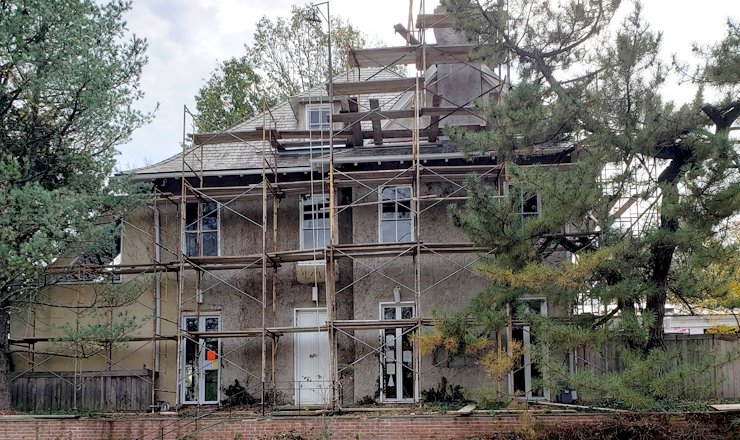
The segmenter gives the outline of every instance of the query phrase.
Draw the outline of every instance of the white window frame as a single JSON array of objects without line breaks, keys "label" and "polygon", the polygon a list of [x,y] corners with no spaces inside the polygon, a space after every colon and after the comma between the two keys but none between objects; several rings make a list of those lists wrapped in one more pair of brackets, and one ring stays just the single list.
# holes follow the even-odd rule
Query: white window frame
[{"label": "white window frame", "polygon": [[[217,404],[220,402],[221,390],[222,369],[223,365],[222,360],[222,342],[221,338],[207,338],[217,340],[218,346],[217,362],[220,364],[217,369],[217,396],[216,400],[205,401],[205,374],[200,374],[204,369],[206,361],[205,338],[199,338],[198,343],[198,364],[199,374],[195,375],[198,377],[198,393],[197,400],[186,400],[187,391],[185,378],[186,372],[186,351],[187,333],[185,333],[180,349],[180,376],[178,380],[180,384],[180,399],[182,404]],[[214,312],[210,313],[206,312],[201,312],[201,314],[184,314],[181,318],[181,325],[183,330],[186,329],[186,319],[198,318],[198,332],[205,332],[205,320],[209,318],[218,318],[218,331],[222,330],[223,319],[220,313]]]},{"label": "white window frame", "polygon": [[[186,205],[191,204],[204,205],[207,203],[212,203],[216,204],[216,216],[217,218],[216,223],[217,251],[216,255],[202,255],[202,242],[199,251],[199,255],[192,255],[189,257],[217,256],[221,256],[221,203],[213,201],[209,202],[192,202],[186,203]],[[187,231],[188,224],[186,220],[186,227],[182,237],[182,251],[184,255],[188,256],[187,239],[188,234],[198,235],[204,232],[214,232],[210,230],[208,231],[197,230],[193,231]],[[201,218],[199,216],[196,222],[200,222]],[[187,205],[186,210],[187,212]]]},{"label": "white window frame", "polygon": [[[321,194],[317,195],[305,194],[299,197],[299,249],[304,250],[308,249],[304,247],[304,239],[305,233],[309,230],[306,228],[304,228],[304,217],[305,207],[304,202],[310,199],[320,199],[325,197]],[[330,203],[328,194],[325,198],[325,206],[329,206]],[[330,226],[325,227],[327,228],[321,228],[330,231]],[[309,229],[312,231],[316,230],[316,228]],[[331,220],[327,217],[327,223]],[[318,249],[314,247],[313,249]]]},{"label": "white window frame", "polygon": [[[379,188],[377,193],[378,199],[378,243],[400,243],[415,241],[415,222],[413,192],[411,185],[387,185]],[[384,222],[392,222],[397,223],[401,220],[397,218],[393,220],[383,220],[383,205],[386,203],[391,203],[390,201],[386,202],[382,202],[382,195],[383,189],[394,188],[394,189],[403,188],[408,188],[411,196],[409,201],[410,219],[410,239],[406,241],[399,241],[397,236],[394,241],[384,241],[383,233],[383,229],[382,227]],[[396,204],[399,203],[395,201],[392,203]]]},{"label": "white window frame", "polygon": [[318,123],[320,124],[314,126],[311,122],[311,113],[317,111],[319,112],[319,117],[321,120],[321,113],[326,109],[330,114],[333,108],[328,102],[323,104],[307,104],[305,108],[305,113],[306,129],[312,131],[328,131],[330,127],[329,121],[322,121]]},{"label": "white window frame", "polygon": [[[419,378],[417,360],[417,344],[414,344],[412,339],[413,348],[412,353],[412,369],[414,377],[414,389],[412,398],[407,398],[387,397],[385,394],[384,380],[385,374],[385,362],[383,361],[384,349],[379,351],[380,368],[378,372],[380,376],[379,380],[380,388],[380,403],[392,403],[415,402],[419,401]],[[414,318],[417,312],[414,301],[402,301],[400,302],[379,302],[379,319],[384,321],[383,314],[384,307],[395,307],[400,314],[401,307],[411,307]],[[400,327],[396,329],[396,339],[402,336],[407,329]],[[401,372],[403,368],[402,363],[396,361],[396,377],[399,377],[398,372]],[[385,347],[385,330],[380,330],[381,345]],[[410,330],[407,334],[413,334],[416,330]],[[399,314],[396,319],[402,319]],[[399,349],[395,355],[398,356]]]}]

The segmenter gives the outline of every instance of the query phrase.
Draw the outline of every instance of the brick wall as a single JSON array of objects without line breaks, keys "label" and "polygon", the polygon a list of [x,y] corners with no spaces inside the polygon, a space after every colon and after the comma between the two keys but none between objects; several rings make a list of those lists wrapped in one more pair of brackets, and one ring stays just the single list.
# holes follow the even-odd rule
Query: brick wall
[{"label": "brick wall", "polygon": [[[210,440],[267,439],[279,433],[295,432],[307,438],[316,438],[326,433],[336,440],[385,439],[419,440],[426,439],[454,439],[500,432],[515,432],[521,428],[522,416],[506,414],[491,416],[453,417],[443,416],[361,417],[346,416],[325,418],[309,417],[275,418],[238,418],[208,417],[200,419],[171,417],[167,418],[125,418],[113,420],[87,419],[39,419],[11,417],[0,417],[0,439],[16,440],[82,440],[105,439],[115,440],[196,439]],[[541,427],[550,425],[566,426],[604,422],[616,416],[611,414],[536,414],[529,419],[529,426]],[[715,428],[731,422],[726,414],[711,415],[679,415],[661,416],[673,426],[678,427],[699,421]],[[652,417],[648,415],[632,417]]]}]

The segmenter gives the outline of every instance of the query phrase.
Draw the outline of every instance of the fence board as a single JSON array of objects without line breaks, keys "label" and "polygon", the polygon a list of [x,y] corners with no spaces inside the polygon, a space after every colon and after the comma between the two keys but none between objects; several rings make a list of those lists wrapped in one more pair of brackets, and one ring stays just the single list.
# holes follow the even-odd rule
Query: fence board
[{"label": "fence board", "polygon": [[[694,388],[701,383],[705,383],[709,386],[714,386],[714,391],[708,395],[723,399],[740,399],[740,337],[736,335],[698,335],[668,334],[665,339],[667,350],[677,350],[681,359],[676,362],[690,362],[695,363],[701,361],[707,352],[713,352],[718,362],[731,357],[732,361],[709,370],[697,377],[687,377],[683,388]],[[603,373],[623,371],[624,367],[617,345],[611,344],[599,350],[588,347],[584,347],[576,351],[575,371],[590,370]]]},{"label": "fence board", "polygon": [[87,411],[145,411],[149,409],[152,389],[151,378],[153,373],[149,370],[140,370],[132,372],[122,371],[84,372],[77,376],[77,389],[75,393],[75,376],[73,372],[36,372],[19,375],[11,378],[11,399],[13,408],[22,411],[40,412],[73,409],[75,394],[77,402],[77,409]]}]

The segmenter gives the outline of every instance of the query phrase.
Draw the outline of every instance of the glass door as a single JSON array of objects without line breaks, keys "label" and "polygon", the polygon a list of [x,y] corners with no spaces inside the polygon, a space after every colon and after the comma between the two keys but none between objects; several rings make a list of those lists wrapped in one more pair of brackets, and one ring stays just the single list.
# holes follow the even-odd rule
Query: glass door
[{"label": "glass door", "polygon": [[[191,404],[214,404],[219,402],[220,376],[220,340],[215,338],[208,338],[198,337],[185,333],[183,337],[182,352],[182,388],[181,392],[182,403]],[[220,316],[209,315],[200,317],[190,316],[183,317],[183,329],[187,332],[216,332],[220,330]]]},{"label": "glass door", "polygon": [[[412,401],[416,398],[415,381],[414,348],[412,339],[413,327],[401,327],[381,330],[381,335],[383,347],[380,353],[380,359],[381,369],[380,373],[381,395],[381,402],[406,401]],[[381,320],[413,319],[414,315],[414,307],[412,303],[380,304]]]}]

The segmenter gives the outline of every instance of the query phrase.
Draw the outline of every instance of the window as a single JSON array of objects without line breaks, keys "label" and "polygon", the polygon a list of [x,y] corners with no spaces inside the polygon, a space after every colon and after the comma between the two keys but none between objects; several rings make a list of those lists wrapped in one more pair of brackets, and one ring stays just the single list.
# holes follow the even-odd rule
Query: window
[{"label": "window", "polygon": [[330,106],[328,105],[310,105],[306,107],[306,124],[308,130],[329,130],[329,122]]},{"label": "window", "polygon": [[216,332],[220,330],[220,315],[208,315],[204,316],[183,316],[183,328],[186,332],[183,343],[182,362],[182,403],[218,403],[219,399],[220,373],[220,340],[215,338],[203,338],[194,336],[189,332]]},{"label": "window", "polygon": [[381,203],[379,209],[379,240],[381,243],[404,242],[413,240],[413,221],[411,213],[411,204],[412,192],[410,186],[398,186],[396,187],[385,187],[380,189],[380,193]]},{"label": "window", "polygon": [[219,255],[219,207],[217,202],[207,202],[203,203],[186,203],[186,228],[184,240],[185,240],[185,255],[190,257],[197,256],[215,256]]},{"label": "window", "polygon": [[301,197],[301,210],[300,249],[312,249],[325,247],[330,242],[329,207],[329,197],[305,195]]},{"label": "window", "polygon": [[524,218],[536,217],[539,213],[539,199],[537,195],[535,195],[528,198],[523,202],[522,207],[522,214]]}]

